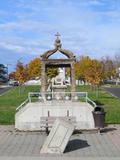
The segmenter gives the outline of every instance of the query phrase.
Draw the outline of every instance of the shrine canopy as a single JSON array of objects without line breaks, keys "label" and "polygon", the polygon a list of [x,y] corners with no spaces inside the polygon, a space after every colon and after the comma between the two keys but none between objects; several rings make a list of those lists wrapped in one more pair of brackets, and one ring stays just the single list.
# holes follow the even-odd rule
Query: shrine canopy
[{"label": "shrine canopy", "polygon": [[[41,66],[42,71],[41,72],[41,91],[45,92],[46,90],[46,75],[45,77],[46,69],[49,67],[70,67],[71,71],[71,86],[72,84],[71,89],[73,91],[75,91],[75,73],[74,66],[76,59],[75,55],[70,51],[62,48],[62,44],[60,38],[59,39],[60,35],[58,32],[55,36],[56,36],[56,39],[54,44],[55,48],[51,50],[46,51],[45,53],[41,55],[42,67]],[[65,58],[66,59],[61,58],[63,59],[57,58],[59,59],[53,58],[48,58],[57,52],[60,52],[61,53],[67,57],[67,59]]]},{"label": "shrine canopy", "polygon": [[[42,61],[46,61],[46,65],[52,65],[52,61],[54,66],[56,64],[60,65],[61,63],[61,67],[65,67],[68,63],[69,65],[69,62],[75,61],[76,59],[75,55],[70,51],[62,48],[62,46],[60,38],[59,39],[60,34],[58,32],[55,36],[57,37],[55,41],[55,45],[54,43],[55,48],[51,50],[46,51],[42,56],[41,54]],[[53,55],[53,54],[57,52],[60,52],[61,53],[67,57],[67,59],[62,59],[64,58],[60,59],[54,59],[56,58],[52,59],[49,59],[49,57]]]}]

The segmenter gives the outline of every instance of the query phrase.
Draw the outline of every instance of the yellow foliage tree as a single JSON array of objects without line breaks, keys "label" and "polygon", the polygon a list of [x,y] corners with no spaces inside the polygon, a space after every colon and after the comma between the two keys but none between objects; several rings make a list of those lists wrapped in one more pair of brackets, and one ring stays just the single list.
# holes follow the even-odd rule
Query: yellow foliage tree
[{"label": "yellow foliage tree", "polygon": [[19,62],[18,62],[16,66],[15,79],[19,81],[20,85],[21,85],[29,79],[28,70],[27,71],[27,66],[24,66],[23,63]]},{"label": "yellow foliage tree", "polygon": [[35,58],[33,61],[32,59],[28,65],[28,70],[29,76],[31,79],[35,79],[36,77],[40,77],[41,73],[41,62],[40,58]]},{"label": "yellow foliage tree", "polygon": [[75,67],[76,79],[80,80],[81,79],[88,82],[92,85],[94,86],[98,86],[102,81],[104,76],[103,72],[102,63],[100,61],[96,60],[89,59],[91,58],[87,56],[82,56],[79,61],[76,62]]},{"label": "yellow foliage tree", "polygon": [[80,80],[80,79],[85,81],[85,76],[87,68],[88,69],[91,59],[87,56],[81,56],[80,60],[76,62],[75,67],[75,71],[76,79]]},{"label": "yellow foliage tree", "polygon": [[47,71],[47,77],[51,79],[56,76],[58,75],[58,69],[56,68],[48,68]]},{"label": "yellow foliage tree", "polygon": [[100,62],[97,60],[90,60],[89,63],[88,67],[85,71],[85,79],[90,83],[95,86],[98,86],[101,82],[103,79],[102,66],[101,62]]}]

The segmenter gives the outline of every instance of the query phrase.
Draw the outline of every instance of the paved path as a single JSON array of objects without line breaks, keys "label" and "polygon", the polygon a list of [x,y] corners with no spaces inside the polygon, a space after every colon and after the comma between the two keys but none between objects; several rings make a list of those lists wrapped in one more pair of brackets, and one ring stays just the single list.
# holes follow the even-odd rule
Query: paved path
[{"label": "paved path", "polygon": [[105,88],[105,90],[106,90],[112,94],[113,95],[119,98],[120,98],[120,88]]},{"label": "paved path", "polygon": [[0,95],[1,95],[7,91],[11,89],[11,87],[7,87],[3,88],[0,87]]},{"label": "paved path", "polygon": [[120,126],[110,126],[105,132],[101,134],[95,133],[74,134],[71,138],[63,155],[52,155],[40,154],[40,149],[45,140],[46,136],[46,134],[45,133],[35,132],[18,132],[14,130],[14,126],[0,126],[0,160],[4,160],[5,156],[8,160],[8,156],[12,160],[21,158],[22,159],[30,159],[35,160],[39,159],[45,160],[43,159],[49,160],[53,159],[58,160],[56,159],[69,160],[73,160],[77,159],[84,160],[115,160],[120,159]]}]

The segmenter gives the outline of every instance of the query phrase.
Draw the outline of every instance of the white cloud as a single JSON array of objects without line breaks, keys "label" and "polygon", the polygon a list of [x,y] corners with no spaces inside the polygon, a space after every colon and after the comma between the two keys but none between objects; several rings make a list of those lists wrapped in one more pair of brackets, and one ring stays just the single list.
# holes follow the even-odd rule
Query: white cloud
[{"label": "white cloud", "polygon": [[[15,17],[5,21],[6,18],[5,11],[0,12],[1,17],[3,20],[0,24],[0,47],[7,49],[14,52],[23,53],[27,53],[31,55],[37,55],[41,54],[45,51],[54,47],[54,35],[58,30],[61,34],[63,48],[69,49],[77,54],[87,53],[92,56],[99,57],[103,55],[108,53],[112,54],[116,53],[119,49],[120,37],[118,36],[120,33],[120,7],[113,9],[113,4],[109,8],[105,10],[106,2],[108,1],[100,0],[83,0],[79,1],[67,0],[66,1],[62,0],[58,0],[48,1],[50,0],[43,1],[29,0],[31,1],[25,0],[19,0],[14,2],[14,6],[17,10],[14,12],[6,11],[6,14]],[[99,7],[99,9],[94,9],[95,7]]]}]

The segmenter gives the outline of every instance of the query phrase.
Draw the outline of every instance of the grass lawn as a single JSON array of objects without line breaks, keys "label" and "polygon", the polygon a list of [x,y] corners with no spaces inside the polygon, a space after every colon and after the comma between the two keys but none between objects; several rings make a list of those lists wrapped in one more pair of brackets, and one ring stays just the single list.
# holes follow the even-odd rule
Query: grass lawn
[{"label": "grass lawn", "polygon": [[[18,106],[27,98],[28,92],[33,91],[39,91],[39,86],[25,86],[27,87],[22,87],[21,92],[21,94],[20,95],[19,88],[19,87],[14,88],[9,91],[2,96],[0,96],[0,124],[14,124],[14,116],[16,111],[15,111]],[[103,105],[105,109],[106,113],[107,111],[106,118],[106,122],[109,123],[120,123],[120,99],[116,98],[112,96],[108,93],[102,89],[99,90],[98,97],[96,96],[96,92],[91,90],[90,86],[79,86],[78,88],[77,86],[77,91],[86,91],[88,92],[88,96],[98,104]]]},{"label": "grass lawn", "polygon": [[39,91],[39,86],[24,86],[26,87],[22,87],[21,89],[18,87],[16,87],[12,89],[7,92],[2,96],[0,96],[0,124],[13,124],[14,122],[14,117],[16,110],[17,107],[27,98],[28,92],[33,91],[33,92],[35,91]]},{"label": "grass lawn", "polygon": [[90,86],[83,86],[81,87],[77,87],[77,90],[80,91],[86,91],[88,92],[88,96],[94,101],[97,103],[95,104],[101,105],[103,106],[107,114],[106,115],[106,123],[115,124],[120,124],[120,99],[115,97],[114,97],[103,89],[99,89],[98,96],[97,98],[96,93],[96,91],[91,91],[91,90]]}]

